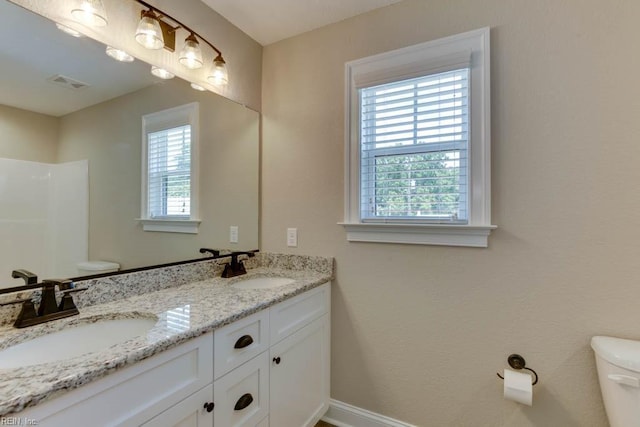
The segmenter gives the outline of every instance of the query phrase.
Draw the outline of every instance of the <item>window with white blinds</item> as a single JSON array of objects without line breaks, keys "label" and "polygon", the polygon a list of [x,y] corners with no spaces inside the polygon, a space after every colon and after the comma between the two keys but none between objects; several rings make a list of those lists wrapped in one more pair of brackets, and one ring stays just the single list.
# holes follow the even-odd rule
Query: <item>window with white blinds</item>
[{"label": "window with white blinds", "polygon": [[362,220],[375,219],[421,219],[425,221],[467,221],[467,177],[469,102],[468,82],[469,68],[464,68],[406,80],[360,89],[361,187]]},{"label": "window with white blinds", "polygon": [[191,125],[184,125],[174,128],[153,132],[147,134],[148,160],[148,208],[149,218],[189,218],[191,205],[190,201],[191,195]]},{"label": "window with white blinds", "polygon": [[348,62],[345,66],[347,117],[345,200],[345,219],[343,223],[350,241],[487,247],[490,231],[496,227],[491,224],[490,139],[490,78],[489,27],[415,45]]},{"label": "window with white blinds", "polygon": [[140,220],[145,231],[155,231],[196,233],[200,221],[197,219],[198,207],[198,115],[199,107],[197,102],[145,115],[142,120],[143,130],[142,199],[142,214]]}]

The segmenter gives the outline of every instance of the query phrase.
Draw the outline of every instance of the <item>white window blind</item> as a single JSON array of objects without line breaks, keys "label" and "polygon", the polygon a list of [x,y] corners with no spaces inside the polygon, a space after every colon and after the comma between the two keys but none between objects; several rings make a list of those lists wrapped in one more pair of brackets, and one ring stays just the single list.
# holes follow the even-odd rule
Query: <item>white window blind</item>
[{"label": "white window blind", "polygon": [[378,221],[409,220],[427,222],[443,222],[468,223],[468,206],[469,98],[469,67],[455,70],[359,89],[360,105],[360,132],[361,166],[360,170],[361,220],[366,221]]},{"label": "white window blind", "polygon": [[191,205],[191,125],[184,125],[178,127],[147,133],[147,140],[148,152],[147,156],[148,184],[148,212],[150,218],[189,218]]}]

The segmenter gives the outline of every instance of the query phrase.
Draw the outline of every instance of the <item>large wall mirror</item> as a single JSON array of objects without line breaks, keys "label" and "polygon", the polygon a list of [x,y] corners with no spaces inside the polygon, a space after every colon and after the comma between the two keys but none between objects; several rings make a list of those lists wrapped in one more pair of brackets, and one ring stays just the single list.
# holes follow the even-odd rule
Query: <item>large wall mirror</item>
[{"label": "large wall mirror", "polygon": [[[82,240],[86,244],[85,259],[115,262],[127,269],[197,258],[199,247],[239,250],[258,248],[259,114],[219,95],[192,89],[189,83],[178,79],[163,80],[149,74],[151,66],[137,60],[131,63],[117,62],[105,55],[105,46],[86,37],[74,38],[57,29],[55,23],[5,0],[0,0],[0,162],[0,205],[0,288],[21,284],[10,277],[11,270],[21,268],[31,270],[42,278],[78,276],[74,266],[82,255]],[[193,102],[199,103],[199,216],[202,221],[197,234],[144,231],[138,219],[141,214],[142,116]],[[52,176],[67,174],[45,167],[67,163],[81,172],[88,169],[88,185],[69,177],[66,183],[48,183],[34,191],[32,187]],[[86,222],[86,237],[74,229],[82,220]],[[231,242],[230,227],[237,227],[237,242]],[[73,204],[81,199],[79,209]]]}]

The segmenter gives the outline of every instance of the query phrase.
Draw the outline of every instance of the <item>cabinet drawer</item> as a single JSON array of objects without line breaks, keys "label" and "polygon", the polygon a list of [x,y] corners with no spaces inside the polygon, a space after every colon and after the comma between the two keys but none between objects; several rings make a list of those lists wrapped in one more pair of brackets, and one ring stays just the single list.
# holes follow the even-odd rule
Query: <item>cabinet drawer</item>
[{"label": "cabinet drawer", "polygon": [[213,377],[212,361],[213,353],[213,338],[211,333],[169,350],[165,351],[139,363],[65,394],[57,398],[22,412],[19,416],[39,420],[41,426],[69,426],[71,421],[72,425],[94,426],[138,426],[162,411],[186,398],[212,381]]},{"label": "cabinet drawer", "polygon": [[158,415],[146,423],[141,427],[183,427],[187,426],[198,427],[211,427],[213,424],[213,413],[206,410],[206,405],[213,401],[213,385],[211,384],[197,392]]},{"label": "cabinet drawer", "polygon": [[268,415],[269,407],[269,386],[268,381],[269,375],[268,371],[269,367],[268,352],[265,352],[242,365],[214,382],[214,399],[215,403],[214,416],[214,425],[228,427],[255,427]]},{"label": "cabinet drawer", "polygon": [[269,347],[269,319],[268,310],[264,310],[214,331],[214,376],[216,379],[224,375],[257,355]]},{"label": "cabinet drawer", "polygon": [[271,325],[270,336],[270,341],[272,345],[294,332],[300,329],[329,311],[330,307],[330,284],[328,283],[271,307],[270,312],[270,321]]}]

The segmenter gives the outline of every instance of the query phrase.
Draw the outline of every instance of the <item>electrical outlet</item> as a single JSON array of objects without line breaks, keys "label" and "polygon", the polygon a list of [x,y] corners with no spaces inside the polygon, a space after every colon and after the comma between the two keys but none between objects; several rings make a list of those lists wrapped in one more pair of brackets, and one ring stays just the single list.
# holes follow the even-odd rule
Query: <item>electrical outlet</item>
[{"label": "electrical outlet", "polygon": [[238,243],[238,226],[230,226],[230,232],[229,239],[230,243]]},{"label": "electrical outlet", "polygon": [[298,241],[297,232],[297,228],[288,228],[287,231],[287,246],[290,247],[297,247]]}]

